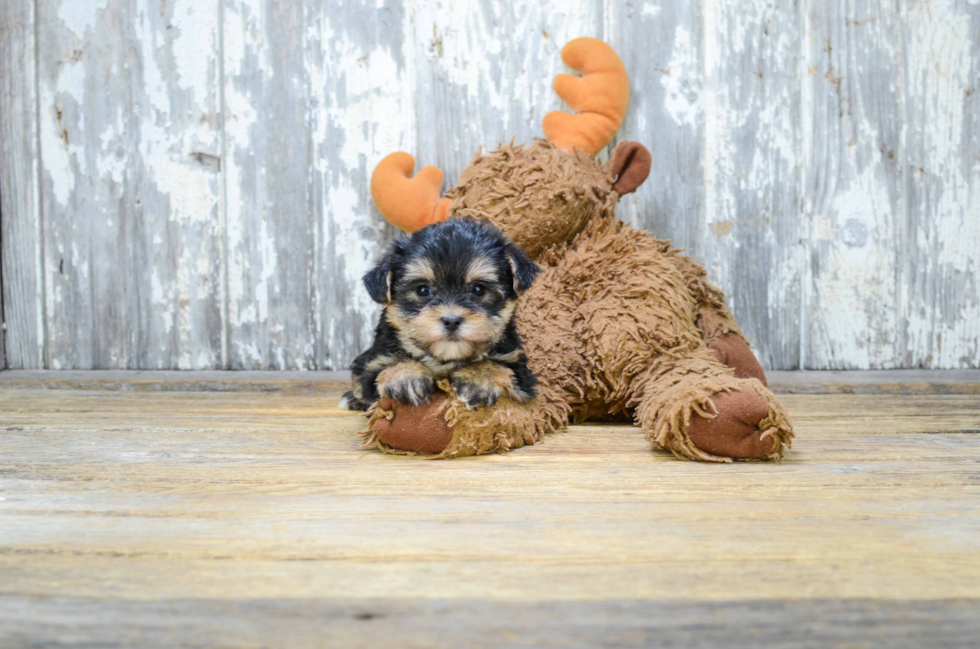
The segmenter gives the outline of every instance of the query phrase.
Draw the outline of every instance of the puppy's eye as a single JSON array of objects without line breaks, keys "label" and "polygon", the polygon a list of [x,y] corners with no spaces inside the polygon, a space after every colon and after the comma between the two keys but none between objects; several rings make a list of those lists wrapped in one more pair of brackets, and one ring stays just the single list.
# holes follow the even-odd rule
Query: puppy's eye
[{"label": "puppy's eye", "polygon": [[431,292],[429,287],[425,285],[421,285],[416,288],[416,292],[418,296],[423,297],[428,297]]},{"label": "puppy's eye", "polygon": [[483,296],[486,292],[486,287],[481,284],[477,283],[472,286],[472,293],[478,297]]}]

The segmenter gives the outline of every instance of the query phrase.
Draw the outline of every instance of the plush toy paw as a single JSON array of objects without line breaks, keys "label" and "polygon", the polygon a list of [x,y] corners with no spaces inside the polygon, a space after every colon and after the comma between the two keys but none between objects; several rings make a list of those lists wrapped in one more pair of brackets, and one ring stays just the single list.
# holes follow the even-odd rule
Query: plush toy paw
[{"label": "plush toy paw", "polygon": [[721,457],[759,459],[769,457],[778,441],[770,435],[764,436],[759,424],[768,417],[770,403],[761,395],[753,389],[742,389],[726,392],[721,392],[711,396],[711,402],[718,415],[712,419],[696,415],[691,418],[688,433],[692,442],[701,450]]},{"label": "plush toy paw", "polygon": [[389,418],[378,418],[374,423],[374,432],[378,441],[389,448],[401,451],[437,454],[442,452],[452,439],[453,430],[447,423],[443,413],[448,396],[441,392],[435,392],[426,403],[415,406],[404,403],[397,403],[390,398],[382,398],[377,406],[381,409],[394,414]]},{"label": "plush toy paw", "polygon": [[729,333],[721,336],[717,339],[711,342],[708,346],[720,362],[734,369],[736,378],[756,378],[764,385],[768,385],[763,369],[746,341],[738,335]]},{"label": "plush toy paw", "polygon": [[537,443],[545,434],[566,427],[569,410],[564,404],[555,400],[554,391],[543,390],[547,395],[539,395],[528,401],[514,401],[505,394],[491,407],[468,410],[448,379],[438,379],[437,390],[427,402],[418,406],[397,402],[384,397],[371,409],[368,427],[360,433],[365,439],[365,448],[374,447],[386,453],[401,454],[427,454],[431,457],[445,459],[505,451]]}]

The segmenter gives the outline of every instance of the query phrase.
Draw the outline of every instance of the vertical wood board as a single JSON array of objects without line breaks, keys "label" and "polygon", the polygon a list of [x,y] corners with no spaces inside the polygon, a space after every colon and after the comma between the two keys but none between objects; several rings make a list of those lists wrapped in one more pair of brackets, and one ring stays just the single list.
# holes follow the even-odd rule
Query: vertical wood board
[{"label": "vertical wood board", "polygon": [[151,368],[204,369],[221,364],[220,147],[218,85],[218,13],[216,4],[179,0],[102,0],[98,2],[38,0],[39,104],[44,255],[47,368]]},{"label": "vertical wood board", "polygon": [[33,2],[0,2],[0,274],[2,303],[0,307],[4,328],[0,335],[0,367],[33,368],[44,367],[44,346],[45,330],[43,309],[42,262],[42,220],[38,198],[38,176],[35,25]]}]

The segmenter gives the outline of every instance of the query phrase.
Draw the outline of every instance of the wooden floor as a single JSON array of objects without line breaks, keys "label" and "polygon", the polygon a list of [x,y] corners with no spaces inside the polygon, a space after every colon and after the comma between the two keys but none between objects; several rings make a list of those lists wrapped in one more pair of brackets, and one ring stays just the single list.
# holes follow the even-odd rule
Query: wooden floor
[{"label": "wooden floor", "polygon": [[166,380],[139,382],[17,377],[0,380],[0,646],[159,645],[406,647],[601,646],[976,646],[980,623],[980,382],[905,381],[905,394],[876,394],[873,388],[791,389],[782,397],[797,429],[797,443],[784,462],[713,465],[679,461],[651,449],[636,429],[614,425],[580,426],[509,454],[439,462],[389,456],[359,448],[360,416],[336,409],[340,385],[337,381],[227,386],[223,391],[198,391],[191,377],[170,391]]}]

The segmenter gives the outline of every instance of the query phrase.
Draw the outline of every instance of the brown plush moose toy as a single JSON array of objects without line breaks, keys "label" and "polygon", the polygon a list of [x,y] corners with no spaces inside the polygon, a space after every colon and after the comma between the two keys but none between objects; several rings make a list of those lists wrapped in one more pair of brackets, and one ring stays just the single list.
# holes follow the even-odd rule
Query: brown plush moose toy
[{"label": "brown plush moose toy", "polygon": [[576,113],[552,112],[544,118],[545,140],[536,140],[529,146],[503,145],[489,154],[478,154],[443,200],[438,196],[444,174],[430,166],[411,177],[415,161],[406,153],[391,154],[378,165],[372,178],[372,194],[379,211],[392,223],[409,233],[444,218],[484,219],[499,228],[543,269],[541,275],[519,299],[516,320],[530,366],[540,381],[538,397],[525,404],[502,398],[492,407],[467,410],[446,380],[428,402],[416,407],[383,398],[371,409],[366,441],[384,451],[449,458],[511,449],[540,441],[546,433],[566,427],[569,421],[633,421],[655,446],[687,460],[726,461],[735,458],[781,459],[794,434],[783,408],[767,388],[765,375],[717,288],[707,283],[704,269],[662,241],[615,218],[618,197],[636,190],[649,174],[652,156],[636,142],[621,142],[603,166],[592,157],[610,142],[622,123],[629,98],[628,76],[617,54],[601,40],[580,37],[563,47],[562,60],[583,76],[558,75],[553,87]]}]

